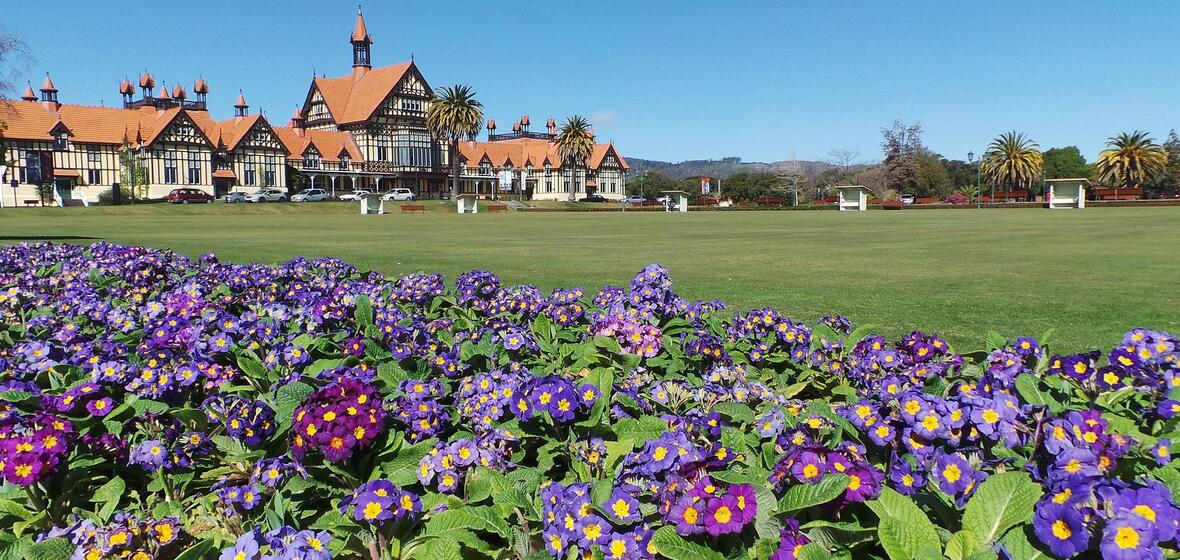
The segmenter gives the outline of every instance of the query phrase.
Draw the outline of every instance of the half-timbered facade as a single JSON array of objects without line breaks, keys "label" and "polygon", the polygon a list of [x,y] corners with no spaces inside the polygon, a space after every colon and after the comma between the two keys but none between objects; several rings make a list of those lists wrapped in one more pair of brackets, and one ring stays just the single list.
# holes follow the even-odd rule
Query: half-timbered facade
[{"label": "half-timbered facade", "polygon": [[[198,188],[218,197],[234,190],[250,192],[263,187],[287,188],[295,175],[306,177],[311,185],[337,193],[360,188],[377,191],[408,187],[423,199],[450,194],[447,145],[432,137],[426,125],[426,110],[435,94],[414,61],[374,68],[372,64],[372,39],[359,11],[350,40],[353,57],[353,72],[342,77],[315,77],[287,126],[274,127],[260,114],[251,115],[243,95],[238,96],[232,119],[216,121],[208,113],[209,84],[202,78],[194,82],[191,95],[182,86],[158,86],[154,77],[145,71],[136,85],[125,78],[119,86],[123,107],[97,107],[60,103],[57,90],[47,76],[38,96],[30,86],[20,100],[0,101],[0,117],[8,128],[0,133],[0,153],[7,164],[4,178],[3,200],[94,201],[119,180],[129,189],[128,159],[145,169],[146,178],[136,173],[135,195],[159,199],[175,188]],[[492,196],[509,193],[542,199],[563,199],[597,193],[612,199],[624,197],[627,163],[611,144],[597,144],[587,161],[562,161],[554,146],[556,127],[550,118],[547,133],[530,133],[524,116],[509,134],[496,134],[491,120],[486,142],[463,142],[459,152],[462,191]]]}]

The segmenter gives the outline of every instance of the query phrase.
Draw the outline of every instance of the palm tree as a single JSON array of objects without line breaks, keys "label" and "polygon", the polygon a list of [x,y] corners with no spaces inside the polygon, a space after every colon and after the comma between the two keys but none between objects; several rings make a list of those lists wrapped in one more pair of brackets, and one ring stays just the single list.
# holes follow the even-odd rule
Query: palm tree
[{"label": "palm tree", "polygon": [[1115,184],[1116,188],[1133,188],[1152,179],[1165,171],[1168,160],[1168,152],[1156,143],[1147,132],[1136,131],[1130,134],[1122,133],[1107,140],[1108,149],[1103,151],[1096,162],[1096,168],[1102,180]]},{"label": "palm tree", "polygon": [[1027,190],[1037,181],[1041,179],[1043,170],[1043,157],[1036,143],[1022,133],[1013,131],[1002,134],[994,139],[981,159],[981,174],[993,187],[1001,185]]},{"label": "palm tree", "polygon": [[570,201],[576,200],[576,192],[577,186],[575,180],[577,168],[584,164],[593,151],[594,143],[589,121],[581,116],[575,115],[568,118],[562,125],[555,141],[556,146],[564,166],[570,170],[572,187],[569,196]]},{"label": "palm tree", "polygon": [[457,198],[460,188],[459,165],[459,142],[466,137],[473,136],[479,132],[483,122],[482,103],[475,99],[475,91],[465,84],[440,88],[442,93],[429,102],[426,114],[426,124],[432,135],[438,140],[447,142],[449,159],[452,170],[452,181],[451,198]]}]

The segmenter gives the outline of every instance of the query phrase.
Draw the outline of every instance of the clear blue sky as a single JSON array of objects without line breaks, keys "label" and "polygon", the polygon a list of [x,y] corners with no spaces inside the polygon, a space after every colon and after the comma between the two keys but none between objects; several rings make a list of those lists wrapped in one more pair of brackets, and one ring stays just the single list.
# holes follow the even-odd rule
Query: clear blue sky
[{"label": "clear blue sky", "polygon": [[[831,148],[859,148],[865,161],[880,159],[880,128],[897,119],[922,122],[928,147],[961,160],[970,149],[979,154],[993,135],[1012,129],[1028,132],[1043,148],[1075,144],[1092,161],[1107,137],[1124,130],[1146,129],[1161,141],[1170,128],[1180,128],[1180,32],[1180,2],[1147,0],[1132,2],[933,1],[925,2],[685,2],[641,1],[419,2],[367,2],[364,7],[377,66],[415,58],[432,86],[465,83],[475,87],[489,117],[507,125],[527,111],[535,124],[576,113],[593,117],[600,140],[613,140],[625,155],[673,161],[734,155],[749,161],[824,159]],[[210,81],[212,113],[226,118],[240,87],[254,109],[263,108],[274,123],[283,123],[306,93],[313,72],[344,75],[352,65],[348,39],[357,3],[320,0],[159,2],[151,4],[59,0],[50,8],[34,2],[9,2],[2,23],[25,37],[34,58],[20,74],[38,86],[46,70],[51,72],[63,102],[116,104],[118,81],[148,69],[170,86],[180,81],[188,89],[199,74]]]}]

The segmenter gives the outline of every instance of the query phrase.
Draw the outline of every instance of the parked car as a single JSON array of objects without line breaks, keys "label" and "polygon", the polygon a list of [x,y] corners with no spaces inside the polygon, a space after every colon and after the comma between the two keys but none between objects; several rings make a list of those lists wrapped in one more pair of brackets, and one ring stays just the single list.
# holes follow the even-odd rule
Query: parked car
[{"label": "parked car", "polygon": [[245,193],[239,192],[232,192],[227,194],[223,198],[223,202],[228,203],[243,203],[247,202],[247,197]]},{"label": "parked car", "polygon": [[1159,193],[1158,198],[1163,199],[1180,199],[1180,191],[1164,191]]},{"label": "parked car", "polygon": [[630,196],[620,200],[620,203],[625,204],[640,204],[645,203],[647,199],[641,196]]},{"label": "parked car", "polygon": [[607,200],[606,198],[600,195],[589,195],[578,200],[580,202],[606,202]]},{"label": "parked car", "polygon": [[385,201],[412,201],[415,199],[415,195],[409,188],[395,188],[381,197]]},{"label": "parked car", "polygon": [[306,189],[292,196],[290,201],[296,203],[307,202],[324,201],[330,199],[330,195],[323,189],[319,188],[309,188],[311,189]]},{"label": "parked car", "polygon": [[361,200],[364,196],[372,194],[372,191],[362,190],[356,190],[354,191],[340,196],[339,201],[354,202]]},{"label": "parked car", "polygon": [[280,189],[272,188],[265,188],[246,196],[247,201],[253,203],[284,201],[288,200],[286,192]]},{"label": "parked car", "polygon": [[902,194],[899,198],[900,202],[906,205],[910,205],[915,203],[916,199],[915,195],[909,194]]},{"label": "parked car", "polygon": [[180,188],[171,190],[165,199],[172,203],[188,204],[191,203],[210,203],[214,200],[213,196],[201,190],[193,188]]}]

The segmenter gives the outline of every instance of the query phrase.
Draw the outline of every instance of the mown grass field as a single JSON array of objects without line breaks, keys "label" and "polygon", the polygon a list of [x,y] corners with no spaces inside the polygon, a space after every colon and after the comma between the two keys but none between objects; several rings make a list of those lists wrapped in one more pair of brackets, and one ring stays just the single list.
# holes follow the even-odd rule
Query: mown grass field
[{"label": "mown grass field", "polygon": [[168,248],[193,256],[212,251],[224,260],[277,263],[298,255],[335,256],[390,275],[416,271],[441,271],[451,280],[462,271],[481,267],[497,272],[506,283],[532,283],[544,288],[581,286],[593,291],[607,283],[623,285],[643,266],[654,261],[670,267],[678,290],[685,298],[724,298],[734,311],[770,305],[797,319],[812,322],[826,313],[841,313],[894,337],[915,328],[940,332],[961,350],[981,347],[986,330],[995,329],[1006,335],[1040,335],[1052,327],[1059,351],[1111,347],[1128,328],[1139,327],[1180,331],[1180,207],[1087,209],[1082,211],[1011,209],[845,213],[829,212],[545,213],[457,215],[439,210],[420,215],[359,216],[353,203],[235,205],[194,206],[139,205],[131,208],[0,209],[0,244],[38,238],[79,244],[100,240]]}]

